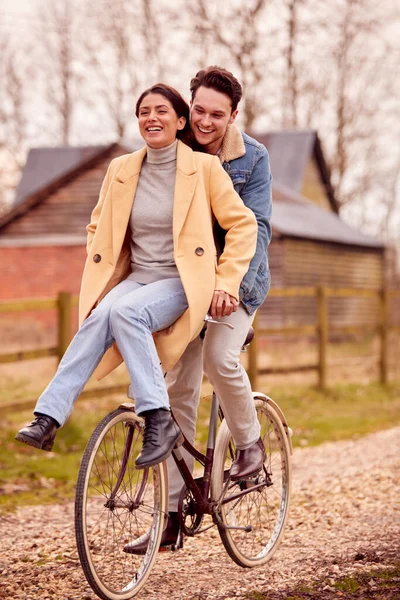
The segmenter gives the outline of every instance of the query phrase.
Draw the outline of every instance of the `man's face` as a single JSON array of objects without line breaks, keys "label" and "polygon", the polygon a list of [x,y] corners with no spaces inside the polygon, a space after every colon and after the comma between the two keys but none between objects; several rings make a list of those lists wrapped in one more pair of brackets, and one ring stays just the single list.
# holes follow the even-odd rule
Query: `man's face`
[{"label": "man's face", "polygon": [[232,108],[231,99],[225,94],[212,89],[201,86],[196,92],[190,106],[190,125],[196,140],[200,145],[204,146],[206,151],[212,154],[216,154],[221,147],[222,141],[227,129],[228,125],[234,122],[238,111],[232,112]]}]

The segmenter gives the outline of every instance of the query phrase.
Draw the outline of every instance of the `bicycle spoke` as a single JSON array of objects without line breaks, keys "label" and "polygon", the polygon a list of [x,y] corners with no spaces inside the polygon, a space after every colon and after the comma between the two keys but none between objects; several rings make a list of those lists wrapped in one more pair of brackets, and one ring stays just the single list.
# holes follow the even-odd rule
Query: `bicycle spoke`
[{"label": "bicycle spoke", "polygon": [[[105,418],[95,431],[85,452],[78,481],[76,507],[76,523],[78,550],[84,572],[93,590],[103,599],[131,598],[144,584],[155,558],[164,520],[164,510],[160,503],[160,493],[164,489],[163,468],[157,466],[148,470],[136,470],[134,461],[142,446],[142,432],[136,420],[131,420],[131,414],[119,409]],[[155,532],[145,557],[124,552],[125,546],[151,529]]]},{"label": "bicycle spoke", "polygon": [[[278,416],[265,401],[258,400],[256,404],[266,455],[263,471],[252,480],[247,480],[219,485],[221,495],[219,501],[225,500],[221,507],[221,517],[227,528],[219,527],[221,538],[230,556],[241,566],[254,566],[269,560],[279,543],[285,525],[289,499],[290,470],[288,445],[283,427]],[[232,465],[232,440],[226,428],[223,438],[225,461],[220,467],[220,478]],[[235,498],[239,492],[243,495]],[[231,495],[233,501],[228,501]],[[250,525],[251,531],[246,530]],[[264,481],[265,485],[259,486]]]}]

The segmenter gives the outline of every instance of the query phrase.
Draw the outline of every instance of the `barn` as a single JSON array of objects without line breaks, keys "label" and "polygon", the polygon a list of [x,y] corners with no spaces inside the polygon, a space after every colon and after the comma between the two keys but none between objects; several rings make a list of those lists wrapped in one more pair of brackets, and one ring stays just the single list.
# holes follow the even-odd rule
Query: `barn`
[{"label": "barn", "polygon": [[[382,242],[353,228],[339,217],[339,208],[331,184],[329,171],[317,133],[312,130],[300,131],[283,131],[256,136],[258,140],[266,145],[270,154],[271,168],[274,180],[273,191],[273,239],[269,250],[272,285],[276,287],[289,287],[325,286],[332,288],[346,288],[380,290],[385,282],[385,248]],[[260,324],[265,327],[314,324],[316,319],[317,309],[315,297],[294,297],[285,299],[269,297],[259,312]],[[375,321],[379,317],[378,298],[365,297],[329,299],[329,322],[333,325],[355,325]]]}]

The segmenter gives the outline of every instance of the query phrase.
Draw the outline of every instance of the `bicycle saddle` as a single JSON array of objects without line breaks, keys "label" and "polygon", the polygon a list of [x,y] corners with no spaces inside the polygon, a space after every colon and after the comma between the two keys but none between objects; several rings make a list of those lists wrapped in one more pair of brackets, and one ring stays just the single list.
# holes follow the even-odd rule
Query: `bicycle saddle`
[{"label": "bicycle saddle", "polygon": [[248,332],[245,340],[243,346],[245,346],[249,345],[252,341],[255,335],[254,328],[251,326]]}]

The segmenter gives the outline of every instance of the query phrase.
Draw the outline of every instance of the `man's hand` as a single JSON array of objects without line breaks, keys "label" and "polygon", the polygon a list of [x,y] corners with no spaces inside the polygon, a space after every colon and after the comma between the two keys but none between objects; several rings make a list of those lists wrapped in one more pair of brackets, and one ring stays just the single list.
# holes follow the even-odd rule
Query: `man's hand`
[{"label": "man's hand", "polygon": [[213,318],[225,316],[230,316],[232,313],[237,311],[239,303],[234,297],[225,292],[221,290],[215,290],[213,296],[209,311],[210,314]]}]

